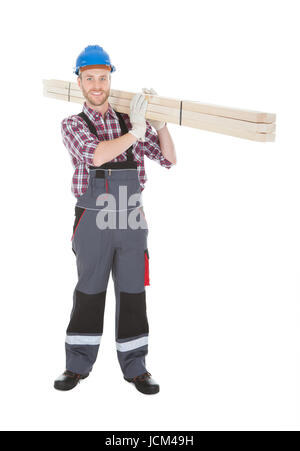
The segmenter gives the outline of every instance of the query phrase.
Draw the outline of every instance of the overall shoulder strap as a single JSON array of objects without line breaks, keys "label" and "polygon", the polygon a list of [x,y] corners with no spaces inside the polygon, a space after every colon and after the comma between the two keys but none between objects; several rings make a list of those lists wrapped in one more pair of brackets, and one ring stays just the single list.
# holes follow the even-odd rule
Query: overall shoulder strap
[{"label": "overall shoulder strap", "polygon": [[[114,110],[118,117],[121,130],[121,134],[123,135],[127,133],[128,133],[128,129],[126,125],[125,121],[121,113]],[[132,151],[133,147],[132,145],[126,150],[127,160],[131,161],[135,161],[134,160],[133,152]]]},{"label": "overall shoulder strap", "polygon": [[114,110],[118,117],[120,126],[122,133],[122,135],[126,134],[128,131],[128,129],[125,122],[123,117],[121,113],[115,110]]},{"label": "overall shoulder strap", "polygon": [[97,133],[96,128],[89,118],[88,117],[84,112],[82,112],[77,115],[82,118],[86,123],[91,133],[95,135],[98,139],[98,137]]}]

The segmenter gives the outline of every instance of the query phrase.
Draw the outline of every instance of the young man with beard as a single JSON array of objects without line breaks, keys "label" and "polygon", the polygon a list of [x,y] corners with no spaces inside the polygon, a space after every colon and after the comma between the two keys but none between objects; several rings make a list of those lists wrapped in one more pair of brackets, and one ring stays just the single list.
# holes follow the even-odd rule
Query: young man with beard
[{"label": "young man with beard", "polygon": [[[76,256],[78,279],[73,295],[73,307],[66,335],[66,371],[55,380],[54,387],[59,390],[70,390],[89,375],[96,360],[103,331],[103,321],[107,286],[111,270],[114,283],[116,303],[115,332],[117,355],[124,379],[133,383],[141,393],[152,394],[159,392],[159,386],[146,369],[145,358],[148,352],[148,336],[149,330],[146,312],[146,295],[145,286],[149,284],[149,254],[147,246],[148,227],[142,206],[132,207],[132,199],[139,198],[146,181],[144,156],[156,161],[163,167],[169,168],[176,163],[175,147],[165,122],[145,120],[147,101],[144,94],[135,94],[130,105],[130,115],[118,113],[109,104],[111,73],[115,71],[107,53],[100,46],[87,46],[77,59],[75,71],[79,86],[85,99],[82,111],[79,115],[72,115],[62,121],[62,133],[63,141],[70,154],[74,168],[72,191],[77,200],[75,208],[75,217],[72,240],[72,250]],[[126,208],[119,208],[125,196]],[[153,90],[143,90],[152,94]],[[108,209],[103,207],[108,201]]]}]

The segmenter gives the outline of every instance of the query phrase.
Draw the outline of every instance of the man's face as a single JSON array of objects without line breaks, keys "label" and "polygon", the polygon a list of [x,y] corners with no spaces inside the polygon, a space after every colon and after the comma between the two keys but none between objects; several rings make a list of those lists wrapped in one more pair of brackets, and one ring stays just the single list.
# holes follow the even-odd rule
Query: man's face
[{"label": "man's face", "polygon": [[109,96],[110,92],[110,71],[102,68],[97,69],[89,69],[85,70],[81,73],[81,77],[82,78],[78,77],[78,84],[82,91],[83,95],[89,104],[96,107],[103,105],[107,100]]}]

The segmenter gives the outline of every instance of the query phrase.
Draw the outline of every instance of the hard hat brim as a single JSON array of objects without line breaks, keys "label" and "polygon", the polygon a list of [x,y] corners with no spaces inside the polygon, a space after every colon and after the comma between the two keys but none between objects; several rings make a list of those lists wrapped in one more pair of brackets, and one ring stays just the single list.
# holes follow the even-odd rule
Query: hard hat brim
[{"label": "hard hat brim", "polygon": [[109,70],[111,73],[115,71],[115,66],[111,65],[101,65],[95,64],[97,65],[88,65],[76,68],[75,68],[74,72],[77,76],[78,75],[82,72],[86,70],[91,69],[101,68]]}]

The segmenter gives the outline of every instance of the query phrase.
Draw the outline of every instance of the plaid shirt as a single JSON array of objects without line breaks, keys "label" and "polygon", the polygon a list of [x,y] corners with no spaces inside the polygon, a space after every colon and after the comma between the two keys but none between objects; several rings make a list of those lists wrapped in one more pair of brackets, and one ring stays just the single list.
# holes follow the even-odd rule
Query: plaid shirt
[{"label": "plaid shirt", "polygon": [[[100,141],[111,140],[121,136],[121,130],[118,118],[115,112],[109,103],[107,112],[103,118],[102,114],[84,104],[83,111],[95,125],[99,139],[95,135],[90,132],[86,124],[81,118],[76,115],[69,116],[62,121],[61,125],[61,129],[63,141],[70,154],[75,171],[72,180],[72,185],[71,190],[75,197],[80,197],[86,190],[88,186],[89,174],[88,167],[93,165],[93,158],[95,150]],[[143,190],[147,178],[144,165],[144,155],[151,159],[156,161],[162,166],[169,169],[173,164],[163,157],[161,150],[157,133],[152,128],[149,122],[146,121],[147,127],[145,137],[145,142],[137,141],[133,144],[132,152],[137,163],[137,167],[141,190]],[[129,115],[121,113],[129,130],[132,128]],[[126,149],[123,153],[111,161],[115,162],[126,160]]]}]

